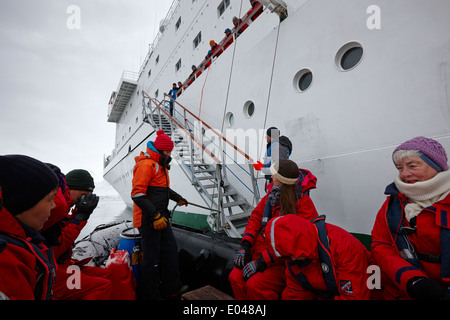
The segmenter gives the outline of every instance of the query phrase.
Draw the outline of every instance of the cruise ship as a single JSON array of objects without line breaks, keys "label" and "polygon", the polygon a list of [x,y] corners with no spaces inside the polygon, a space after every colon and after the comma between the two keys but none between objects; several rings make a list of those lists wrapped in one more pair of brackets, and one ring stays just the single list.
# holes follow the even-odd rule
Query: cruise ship
[{"label": "cruise ship", "polygon": [[[294,144],[290,159],[317,176],[317,187],[310,195],[319,213],[326,215],[328,222],[338,225],[362,239],[368,239],[377,213],[385,199],[384,188],[394,180],[396,170],[392,161],[392,152],[400,143],[417,136],[426,136],[437,140],[450,151],[450,2],[446,0],[340,0],[264,0],[257,2],[245,0],[174,0],[139,70],[125,70],[108,102],[107,121],[116,124],[115,149],[104,160],[104,177],[119,193],[128,206],[132,206],[131,193],[134,159],[155,138],[157,130],[165,130],[176,143],[170,173],[171,187],[190,202],[189,207],[173,207],[174,222],[190,227],[221,232],[232,238],[240,238],[250,213],[264,194],[265,175],[253,168],[252,164],[263,160],[266,149],[265,131],[270,127],[275,127]],[[174,82],[180,88],[175,100],[168,95]]]}]

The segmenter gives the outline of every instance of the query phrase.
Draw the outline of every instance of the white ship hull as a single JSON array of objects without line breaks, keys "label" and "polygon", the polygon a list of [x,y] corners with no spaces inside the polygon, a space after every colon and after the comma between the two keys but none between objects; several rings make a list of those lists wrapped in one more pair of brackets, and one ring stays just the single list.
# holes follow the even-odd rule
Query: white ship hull
[{"label": "white ship hull", "polygon": [[[278,15],[266,10],[177,100],[211,126],[226,133],[227,129],[260,132],[274,125],[290,138],[294,146],[291,158],[301,167],[311,171],[318,179],[317,189],[310,194],[320,214],[326,214],[328,222],[336,224],[353,233],[370,234],[377,213],[386,197],[383,193],[386,185],[392,182],[397,172],[390,156],[397,145],[415,136],[427,136],[437,140],[450,151],[450,18],[450,2],[446,0],[408,0],[384,1],[349,0],[295,1],[286,1],[289,15],[281,24]],[[140,91],[161,99],[173,82],[184,81],[190,73],[190,66],[203,60],[211,38],[219,42],[223,37],[223,30],[231,25],[231,17],[248,10],[248,2],[231,1],[231,5],[219,19],[208,1],[175,3],[162,35],[140,71],[136,90],[117,124],[116,147],[113,158],[105,168],[105,178],[121,195],[129,206],[134,158],[154,136],[147,136],[155,129],[141,121],[142,108]],[[170,175],[172,188],[193,202],[203,202],[178,165],[173,165]],[[363,50],[362,60],[353,68],[345,71],[340,70],[339,50],[356,42]],[[235,143],[260,160],[265,152],[264,135],[258,135],[257,145],[241,142]],[[312,71],[312,82],[308,89],[302,92],[298,86],[298,75],[303,68]],[[192,40],[201,29],[203,44],[192,50]],[[245,112],[249,101],[254,103],[254,114],[250,117]],[[175,32],[175,25],[181,16],[182,25]],[[175,66],[180,58],[182,66],[177,72]],[[380,11],[368,11],[374,3]],[[379,23],[378,28],[372,29],[370,22]],[[234,123],[228,123],[231,111]]]}]

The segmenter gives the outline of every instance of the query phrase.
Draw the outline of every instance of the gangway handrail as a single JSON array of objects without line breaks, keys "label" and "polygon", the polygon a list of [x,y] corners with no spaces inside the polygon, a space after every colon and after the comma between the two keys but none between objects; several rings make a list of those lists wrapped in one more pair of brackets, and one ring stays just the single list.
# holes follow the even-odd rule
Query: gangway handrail
[{"label": "gangway handrail", "polygon": [[[197,69],[195,72],[193,81],[197,79],[197,73],[205,71],[210,66],[204,67],[211,61],[212,63],[213,58],[219,58],[215,55],[222,50],[223,53],[227,49],[223,47],[229,42],[232,38],[234,43],[241,34],[237,34],[245,25],[246,23],[248,28],[254,21],[252,19],[255,14],[263,7],[263,12],[265,9],[262,3],[259,3],[257,7],[249,14],[244,15],[243,19],[239,18],[241,21],[237,26],[231,30],[231,34],[229,36],[225,36],[217,45],[217,49],[216,53],[206,58],[199,64]],[[190,86],[189,83],[192,80],[190,75],[182,84],[182,92],[186,90]],[[240,32],[243,33],[243,31]]]},{"label": "gangway handrail", "polygon": [[[167,99],[157,102],[152,98],[143,90],[142,90],[144,113],[147,115],[149,111],[154,121],[155,109],[160,122],[151,124],[156,128],[162,128],[167,127],[167,119],[169,120],[170,130],[174,138],[174,127],[177,126],[190,136],[189,147],[190,165],[186,164],[183,151],[186,146],[185,142],[175,150],[178,156],[179,163],[185,165],[181,168],[196,188],[202,198],[211,208],[216,207],[218,215],[211,213],[208,219],[208,223],[214,230],[226,232],[230,236],[242,237],[241,231],[237,229],[243,226],[237,226],[241,224],[254,208],[251,203],[258,203],[260,199],[259,189],[255,178],[252,164],[248,163],[252,189],[236,174],[225,163],[225,158],[227,154],[223,148],[223,143],[220,143],[220,153],[222,156],[220,161],[203,143],[203,134],[198,138],[195,137],[197,131],[189,129],[188,113],[213,131],[217,136],[219,142],[224,141],[232,145],[234,149],[245,155],[247,159],[252,159],[241,150],[179,103],[181,109],[172,111],[183,115],[186,128],[181,119],[177,119],[175,114],[169,115],[167,109]],[[200,146],[216,163],[215,165],[205,161],[203,154],[199,163],[194,164],[194,142]],[[253,202],[249,202],[246,195],[242,194],[240,188],[235,186],[235,182],[243,184],[249,191],[253,193]],[[238,181],[228,180],[226,172],[228,169]],[[208,184],[204,184],[201,180],[210,180]],[[167,118],[161,118],[161,110]],[[236,213],[233,208],[244,211]],[[213,187],[213,193],[206,191]],[[190,169],[190,173],[186,170],[184,166]],[[155,108],[150,104],[155,103]],[[194,170],[194,166],[200,167]],[[180,142],[185,139],[180,138]],[[244,171],[245,169],[238,164]],[[162,124],[163,119],[165,124]]]},{"label": "gangway handrail", "polygon": [[232,147],[252,163],[255,163],[254,159],[252,158],[238,147],[227,139],[223,135],[219,133],[209,125],[195,115],[193,113],[171,97],[165,93],[163,94],[168,97],[169,97],[169,99],[173,101],[187,112],[197,120],[199,121],[214,133],[220,138]]},{"label": "gangway handrail", "polygon": [[195,141],[217,164],[221,164],[221,161],[213,154],[200,142],[196,139],[192,133],[187,130],[175,119],[171,116],[162,108],[160,104],[156,103],[143,89],[142,93],[155,104],[155,106],[159,108],[168,118],[172,120],[173,124],[174,122],[175,124],[189,135],[190,135],[194,142]]}]

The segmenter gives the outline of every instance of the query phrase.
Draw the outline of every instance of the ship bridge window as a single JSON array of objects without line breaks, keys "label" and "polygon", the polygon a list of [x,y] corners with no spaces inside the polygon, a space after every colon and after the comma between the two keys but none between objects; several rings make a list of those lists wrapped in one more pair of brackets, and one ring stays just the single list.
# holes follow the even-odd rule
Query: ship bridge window
[{"label": "ship bridge window", "polygon": [[361,44],[357,42],[350,42],[341,47],[338,51],[335,58],[335,63],[337,68],[341,71],[347,71],[351,70],[357,66],[362,60],[364,51]]},{"label": "ship bridge window", "polygon": [[293,81],[294,89],[295,89],[300,92],[303,92],[309,89],[312,83],[313,79],[313,75],[310,69],[303,69],[296,73],[296,74]]}]

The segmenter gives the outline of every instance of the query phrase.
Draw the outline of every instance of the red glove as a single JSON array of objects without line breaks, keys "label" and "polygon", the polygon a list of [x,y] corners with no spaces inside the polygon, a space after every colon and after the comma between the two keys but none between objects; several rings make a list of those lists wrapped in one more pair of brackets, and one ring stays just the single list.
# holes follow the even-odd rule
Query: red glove
[{"label": "red glove", "polygon": [[259,161],[256,162],[258,163],[253,164],[254,169],[258,171],[259,171],[263,168],[263,164]]}]

